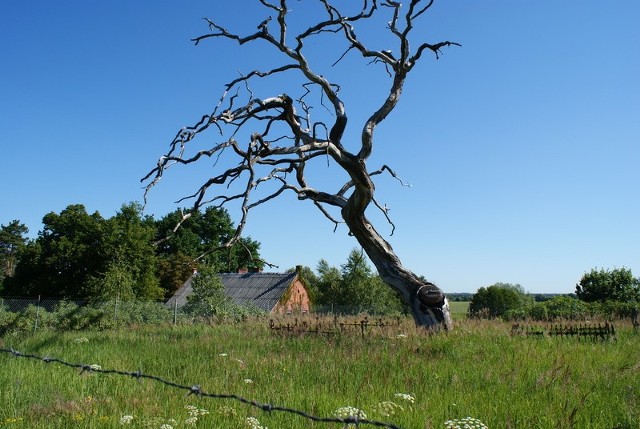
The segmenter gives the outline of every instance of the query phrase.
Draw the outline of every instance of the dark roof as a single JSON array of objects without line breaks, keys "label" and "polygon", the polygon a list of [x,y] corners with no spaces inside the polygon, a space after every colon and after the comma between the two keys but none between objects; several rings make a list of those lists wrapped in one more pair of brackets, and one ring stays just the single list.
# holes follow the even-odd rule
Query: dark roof
[{"label": "dark roof", "polygon": [[[223,273],[219,275],[224,286],[226,295],[230,297],[235,304],[242,305],[252,304],[268,312],[273,309],[291,285],[296,277],[296,272],[289,273]],[[196,274],[187,280],[183,286],[166,302],[166,305],[171,308],[175,306],[181,307],[187,303],[187,297],[193,293],[191,282]]]}]

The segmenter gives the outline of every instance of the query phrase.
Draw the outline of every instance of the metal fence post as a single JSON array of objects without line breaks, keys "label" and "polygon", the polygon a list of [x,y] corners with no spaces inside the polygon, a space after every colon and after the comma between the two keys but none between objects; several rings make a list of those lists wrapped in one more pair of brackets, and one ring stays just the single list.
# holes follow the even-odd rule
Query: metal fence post
[{"label": "metal fence post", "polygon": [[174,318],[173,322],[174,326],[177,325],[177,317],[178,305],[177,298],[174,302]]},{"label": "metal fence post", "polygon": [[34,327],[34,334],[36,333],[38,326],[39,313],[41,297],[39,294],[36,306],[36,311]]}]

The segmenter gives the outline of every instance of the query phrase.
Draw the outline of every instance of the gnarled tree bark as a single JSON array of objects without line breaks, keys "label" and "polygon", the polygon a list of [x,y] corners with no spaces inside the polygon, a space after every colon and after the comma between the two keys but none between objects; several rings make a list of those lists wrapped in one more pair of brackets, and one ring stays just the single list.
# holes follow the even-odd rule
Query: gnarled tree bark
[{"label": "gnarled tree bark", "polygon": [[[221,158],[224,152],[233,151],[238,163],[210,178],[193,194],[187,197],[194,200],[194,208],[209,204],[223,205],[240,201],[241,213],[236,233],[226,245],[231,245],[239,239],[251,209],[275,198],[284,192],[294,192],[300,200],[311,200],[333,224],[345,223],[375,266],[381,278],[410,304],[416,323],[421,326],[451,329],[451,322],[446,296],[436,285],[422,280],[404,267],[390,245],[375,229],[365,215],[372,202],[391,223],[387,213],[375,200],[373,177],[386,172],[396,177],[395,173],[386,165],[375,171],[368,170],[367,161],[373,149],[375,128],[393,111],[400,99],[405,79],[425,51],[431,51],[438,58],[441,47],[459,44],[447,41],[432,44],[422,43],[413,51],[408,41],[415,21],[432,6],[434,0],[410,0],[405,11],[399,2],[388,0],[362,0],[360,9],[350,15],[344,14],[327,0],[316,0],[326,18],[313,23],[303,31],[290,37],[288,25],[291,13],[285,0],[275,4],[265,0],[258,0],[272,15],[258,25],[257,32],[244,36],[236,35],[208,18],[209,33],[193,39],[196,44],[207,39],[216,38],[231,39],[242,45],[264,40],[286,61],[283,65],[266,70],[255,70],[228,83],[218,105],[194,125],[180,130],[172,142],[169,150],[142,180],[147,183],[147,193],[173,164],[190,164],[209,157]],[[314,70],[303,53],[306,41],[324,33],[341,35],[347,46],[342,58],[353,50],[375,64],[382,64],[391,78],[388,95],[363,125],[357,151],[349,151],[343,143],[347,122],[346,108],[339,94],[339,86]],[[349,179],[338,192],[321,191],[309,184],[305,172],[308,164],[318,158],[328,156],[348,174]],[[356,25],[377,15],[383,7],[391,15],[387,28],[397,42],[396,50],[370,50],[356,34]],[[249,83],[255,79],[267,79],[287,73],[297,73],[305,79],[301,95],[295,99],[286,94],[262,98],[254,96]],[[213,146],[187,157],[187,144],[213,125],[224,138]],[[332,121],[313,121],[306,97],[311,93],[317,93],[323,106],[332,112]],[[276,189],[254,197],[256,189],[267,182],[277,184]],[[343,221],[330,212],[335,208]],[[243,145],[237,141],[242,136],[247,140]]]}]

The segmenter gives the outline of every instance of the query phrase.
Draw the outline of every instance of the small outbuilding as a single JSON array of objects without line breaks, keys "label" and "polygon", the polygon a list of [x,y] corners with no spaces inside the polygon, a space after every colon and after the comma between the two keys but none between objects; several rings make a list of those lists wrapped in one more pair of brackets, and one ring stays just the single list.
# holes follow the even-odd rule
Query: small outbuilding
[{"label": "small outbuilding", "polygon": [[[253,305],[269,313],[279,314],[294,313],[308,313],[310,306],[309,294],[300,275],[300,266],[294,272],[284,273],[250,272],[228,273],[219,273],[226,294],[236,305]],[[185,282],[166,303],[169,308],[182,307],[187,303],[187,299],[193,292],[191,283],[196,273]]]}]

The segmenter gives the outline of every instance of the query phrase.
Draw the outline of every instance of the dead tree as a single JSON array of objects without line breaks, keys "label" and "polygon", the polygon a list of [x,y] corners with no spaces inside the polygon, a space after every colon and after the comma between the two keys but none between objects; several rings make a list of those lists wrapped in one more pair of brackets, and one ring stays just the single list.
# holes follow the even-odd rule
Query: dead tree
[{"label": "dead tree", "polygon": [[[393,0],[362,0],[354,13],[346,14],[326,0],[314,0],[324,16],[294,34],[290,34],[293,15],[286,0],[258,0],[270,16],[259,24],[256,31],[241,36],[208,19],[209,33],[193,39],[196,45],[208,39],[227,39],[247,47],[257,43],[265,44],[272,50],[272,57],[284,62],[264,70],[254,70],[227,83],[219,102],[210,114],[205,115],[194,125],[180,129],[168,151],[142,181],[147,184],[144,198],[171,165],[191,164],[203,159],[214,159],[217,170],[222,158],[232,155],[233,166],[221,168],[194,193],[184,198],[193,200],[194,209],[211,204],[222,206],[237,204],[240,212],[236,235],[226,244],[231,245],[240,238],[250,210],[287,192],[295,193],[298,199],[311,201],[333,224],[344,223],[365,251],[383,280],[409,303],[416,323],[422,326],[451,328],[451,321],[446,297],[437,286],[420,278],[404,267],[390,245],[376,230],[366,216],[367,208],[376,206],[391,224],[386,208],[374,198],[374,177],[384,173],[397,177],[387,164],[376,170],[368,170],[367,161],[372,152],[376,127],[393,111],[400,99],[407,76],[425,52],[439,56],[441,48],[459,44],[451,42],[422,43],[413,49],[409,41],[415,23],[433,5],[433,0],[409,0],[406,7]],[[379,106],[375,106],[361,128],[360,137],[346,142],[347,112],[338,84],[314,69],[307,57],[307,47],[312,39],[319,44],[323,37],[344,42],[345,49],[334,65],[349,55],[356,54],[372,67],[381,66],[389,76],[388,92]],[[386,13],[386,29],[396,45],[394,50],[373,50],[356,33],[356,27]],[[336,165],[346,173],[344,184],[335,192],[325,191],[309,182],[309,166],[315,163]],[[296,97],[283,93],[265,98],[256,96],[252,88],[258,82],[276,80],[285,75],[287,88],[295,87]],[[187,146],[209,127],[218,131],[221,139],[206,149],[187,154]],[[316,108],[324,113],[323,120],[312,119],[312,98]]]}]

